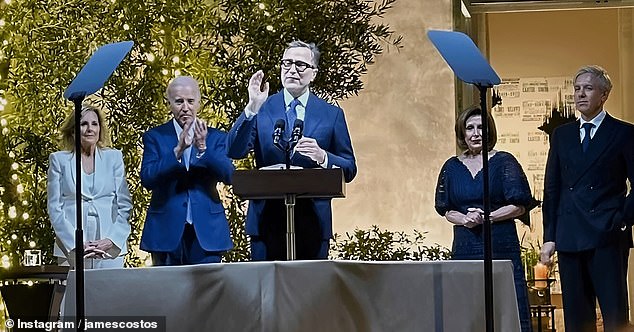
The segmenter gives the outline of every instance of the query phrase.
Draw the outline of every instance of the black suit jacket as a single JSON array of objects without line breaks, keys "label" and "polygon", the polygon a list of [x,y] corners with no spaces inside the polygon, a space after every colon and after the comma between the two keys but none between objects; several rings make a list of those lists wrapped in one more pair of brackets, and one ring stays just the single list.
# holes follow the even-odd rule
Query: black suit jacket
[{"label": "black suit jacket", "polygon": [[582,151],[580,140],[580,123],[577,121],[560,126],[552,133],[546,169],[543,206],[544,242],[555,241],[557,251],[575,252],[602,247],[624,241],[631,246],[632,240],[630,227],[634,222],[634,198],[628,191],[626,180],[634,183],[634,125],[616,119],[607,114],[594,135],[586,152]]}]

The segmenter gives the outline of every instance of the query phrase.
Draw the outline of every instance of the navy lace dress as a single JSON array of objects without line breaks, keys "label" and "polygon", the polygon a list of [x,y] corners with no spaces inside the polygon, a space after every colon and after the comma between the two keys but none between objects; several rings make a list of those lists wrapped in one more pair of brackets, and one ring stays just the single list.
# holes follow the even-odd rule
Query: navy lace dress
[{"label": "navy lace dress", "polygon": [[[447,211],[454,210],[466,214],[469,207],[483,208],[483,176],[481,170],[473,177],[469,170],[457,157],[453,157],[446,161],[440,172],[435,195],[435,209],[443,217]],[[535,206],[535,201],[532,196],[528,182],[520,165],[511,153],[498,151],[489,159],[490,199],[491,211],[510,204],[523,206],[527,209],[524,217],[528,217],[528,210]],[[514,268],[514,278],[522,331],[531,331],[531,326],[527,290],[524,271],[520,257],[520,246],[514,220],[510,219],[503,221],[497,221],[492,224],[492,249],[493,259],[503,259],[512,261]],[[471,228],[455,225],[453,229],[453,242],[452,247],[453,259],[459,260],[484,259],[483,226],[478,226]]]}]

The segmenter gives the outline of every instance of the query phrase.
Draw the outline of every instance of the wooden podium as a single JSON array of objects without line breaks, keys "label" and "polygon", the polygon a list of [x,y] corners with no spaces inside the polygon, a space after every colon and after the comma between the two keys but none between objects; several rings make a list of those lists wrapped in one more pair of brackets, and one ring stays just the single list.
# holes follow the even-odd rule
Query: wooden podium
[{"label": "wooden podium", "polygon": [[297,198],[345,198],[345,182],[342,169],[336,169],[283,169],[249,170],[236,171],[233,176],[233,193],[244,199],[285,199],[286,210],[287,232],[286,238],[287,246],[287,260],[296,260],[295,241],[295,231],[294,208]]}]

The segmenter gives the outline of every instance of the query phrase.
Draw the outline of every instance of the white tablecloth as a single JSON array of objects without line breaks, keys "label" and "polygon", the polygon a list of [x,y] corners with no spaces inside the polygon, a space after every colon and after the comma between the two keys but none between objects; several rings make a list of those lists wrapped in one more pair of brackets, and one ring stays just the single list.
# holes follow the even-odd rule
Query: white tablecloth
[{"label": "white tablecloth", "polygon": [[[192,266],[89,270],[85,272],[85,316],[166,316],[167,331],[260,331],[264,332],[301,331],[346,331],[443,331],[452,332],[485,330],[483,265],[480,261],[401,262],[314,261],[295,261],[291,262],[262,262],[211,264]],[[495,261],[493,265],[494,295],[494,322],[496,330],[508,332],[519,331],[519,319],[510,261]],[[75,311],[75,274],[71,271],[68,281],[65,314],[72,315]]]}]

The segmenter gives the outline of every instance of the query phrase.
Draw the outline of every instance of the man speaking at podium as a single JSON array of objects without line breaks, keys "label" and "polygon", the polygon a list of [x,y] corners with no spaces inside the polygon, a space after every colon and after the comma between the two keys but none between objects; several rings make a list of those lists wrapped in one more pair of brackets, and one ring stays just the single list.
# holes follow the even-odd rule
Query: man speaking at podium
[{"label": "man speaking at podium", "polygon": [[[280,73],[283,90],[268,97],[269,83],[264,81],[264,73],[258,70],[249,81],[249,102],[230,131],[228,137],[228,156],[235,159],[245,158],[252,149],[255,153],[257,168],[285,163],[285,152],[276,146],[273,140],[285,142],[294,140],[290,133],[303,130],[303,137],[299,138],[291,154],[290,165],[306,168],[342,168],[346,182],[352,181],[356,174],[356,163],[346,122],[342,109],[331,104],[311,93],[309,87],[316,77],[320,53],[315,44],[295,40],[287,46],[280,63],[281,69]],[[251,239],[251,250],[252,260],[286,260],[286,211],[283,199],[269,200],[250,200],[245,230]],[[296,249],[297,259],[328,259],[329,240],[332,236],[332,215],[330,199],[298,199],[295,207]]]}]

